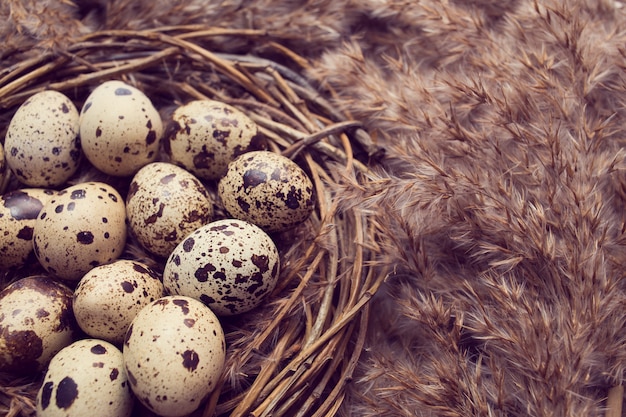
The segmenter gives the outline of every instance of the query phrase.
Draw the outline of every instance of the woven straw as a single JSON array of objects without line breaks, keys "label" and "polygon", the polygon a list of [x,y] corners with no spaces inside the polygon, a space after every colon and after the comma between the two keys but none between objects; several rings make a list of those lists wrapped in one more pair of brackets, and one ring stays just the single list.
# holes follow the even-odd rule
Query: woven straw
[{"label": "woven straw", "polygon": [[[95,32],[75,42],[64,51],[31,56],[0,72],[0,133],[3,138],[10,118],[20,104],[33,94],[44,89],[58,90],[72,98],[79,108],[91,89],[105,80],[122,79],[147,93],[166,121],[174,108],[193,99],[209,98],[226,102],[242,110],[257,122],[272,151],[282,153],[297,161],[312,177],[316,189],[317,207],[310,219],[295,229],[277,236],[283,265],[278,286],[266,304],[251,312],[223,322],[227,339],[227,363],[220,385],[193,415],[269,416],[327,416],[337,414],[344,398],[344,392],[364,346],[368,316],[368,302],[384,279],[384,272],[371,268],[376,251],[377,227],[363,213],[352,210],[340,210],[333,201],[333,195],[348,183],[358,187],[368,170],[367,163],[381,154],[370,137],[351,116],[337,110],[328,102],[333,93],[311,85],[304,76],[309,63],[277,42],[269,40],[262,31],[217,29],[204,27],[185,26],[138,32],[128,31]],[[26,377],[0,374],[0,414],[34,416],[34,399],[42,376]],[[147,261],[162,269],[158,261],[150,258],[130,242],[124,256]],[[4,272],[2,286],[33,271],[26,269]],[[4,192],[19,186],[14,179],[4,186]],[[134,415],[150,415],[147,410],[137,407]]]}]

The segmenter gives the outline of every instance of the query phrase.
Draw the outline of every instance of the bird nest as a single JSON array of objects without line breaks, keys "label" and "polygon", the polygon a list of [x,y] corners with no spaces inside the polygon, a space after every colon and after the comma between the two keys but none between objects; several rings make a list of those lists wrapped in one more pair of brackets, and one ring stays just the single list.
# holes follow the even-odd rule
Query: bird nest
[{"label": "bird nest", "polygon": [[[332,92],[313,85],[304,75],[309,65],[307,61],[261,31],[183,26],[144,31],[106,31],[89,34],[61,50],[35,55],[13,51],[13,65],[0,71],[0,137],[4,137],[11,117],[19,105],[36,92],[48,89],[63,92],[80,107],[93,87],[107,80],[116,79],[130,83],[147,94],[167,121],[176,107],[191,100],[209,98],[227,103],[240,109],[256,122],[271,151],[290,157],[310,174],[316,190],[316,210],[306,222],[275,237],[281,255],[282,271],[277,287],[265,304],[250,312],[223,320],[227,346],[227,363],[218,387],[193,415],[269,416],[326,416],[335,414],[341,406],[349,381],[363,349],[369,312],[368,303],[384,279],[384,272],[373,268],[378,231],[376,224],[364,212],[337,207],[333,197],[344,187],[363,184],[371,163],[382,154],[359,122],[331,105]],[[27,376],[0,374],[0,413],[11,416],[29,416],[35,413],[35,397],[43,375]],[[162,260],[153,258],[130,239],[122,257],[143,260],[159,271],[163,270]],[[38,272],[39,265],[2,272],[2,287],[18,278]],[[104,176],[85,163],[69,184],[96,177],[100,180],[123,181]],[[3,193],[21,186],[14,178],[3,185]],[[135,415],[150,415],[140,405],[135,408]],[[215,190],[215,184],[205,184],[209,190]]]}]

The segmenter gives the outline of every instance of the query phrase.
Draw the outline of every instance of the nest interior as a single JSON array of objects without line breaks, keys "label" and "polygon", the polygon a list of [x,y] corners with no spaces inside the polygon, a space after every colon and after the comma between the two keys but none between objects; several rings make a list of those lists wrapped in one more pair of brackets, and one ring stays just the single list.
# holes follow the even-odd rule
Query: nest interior
[{"label": "nest interior", "polygon": [[[62,88],[80,101],[89,87],[106,78],[124,78],[153,93],[167,116],[174,103],[205,96],[222,98],[253,112],[276,150],[296,157],[315,176],[319,202],[315,217],[283,240],[298,243],[284,250],[286,266],[280,293],[247,322],[232,322],[229,335],[230,361],[222,391],[208,401],[202,413],[277,415],[518,416],[622,416],[626,298],[624,278],[625,120],[626,7],[617,0],[403,1],[399,0],[329,1],[174,1],[166,5],[145,1],[10,1],[0,4],[2,44],[0,81],[1,133],[18,103],[38,88]],[[32,409],[33,381],[9,380],[3,375],[2,402],[13,416]]]}]

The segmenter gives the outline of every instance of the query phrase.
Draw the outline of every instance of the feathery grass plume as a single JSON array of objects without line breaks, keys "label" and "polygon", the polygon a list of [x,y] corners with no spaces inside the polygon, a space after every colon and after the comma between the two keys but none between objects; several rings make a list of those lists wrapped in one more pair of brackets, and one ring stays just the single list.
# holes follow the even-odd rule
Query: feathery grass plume
[{"label": "feathery grass plume", "polygon": [[601,415],[608,388],[623,382],[624,304],[624,167],[624,45],[626,16],[613,2],[569,1],[517,1],[496,17],[476,1],[469,7],[460,3],[427,1],[418,3],[386,2],[370,14],[393,26],[393,5],[403,5],[403,16],[422,16],[418,19],[400,20],[399,26],[408,25],[406,38],[355,37],[340,50],[326,53],[312,73],[337,91],[336,102],[373,130],[389,156],[369,186],[343,190],[340,197],[345,206],[363,206],[378,213],[378,221],[389,236],[381,262],[399,271],[374,303],[386,313],[377,315],[366,359],[361,362],[345,413],[364,415]]},{"label": "feathery grass plume", "polygon": [[3,40],[3,44],[0,48],[0,58],[29,46],[36,47],[39,51],[63,48],[78,36],[88,30],[79,19],[79,9],[72,0],[5,0],[0,5],[0,36]]}]

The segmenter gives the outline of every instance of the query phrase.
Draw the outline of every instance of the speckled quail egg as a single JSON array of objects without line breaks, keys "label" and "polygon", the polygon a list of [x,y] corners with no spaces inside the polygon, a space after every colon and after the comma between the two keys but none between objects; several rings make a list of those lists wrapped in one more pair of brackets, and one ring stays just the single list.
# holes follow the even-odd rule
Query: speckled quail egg
[{"label": "speckled quail egg", "polygon": [[166,262],[163,279],[164,286],[170,293],[189,296],[202,301],[220,316],[232,315],[249,311],[260,304],[267,294],[275,288],[279,273],[279,256],[277,248],[271,238],[259,227],[241,220],[223,219],[206,225],[193,232],[178,245]]},{"label": "speckled quail egg", "polygon": [[187,415],[197,409],[203,401],[215,388],[224,367],[225,359],[225,339],[221,325],[214,313],[205,305],[192,298],[180,296],[166,296],[143,308],[137,315],[128,330],[123,348],[124,362],[132,389],[139,401],[149,409],[160,416],[171,417]]},{"label": "speckled quail egg", "polygon": [[158,153],[159,144],[163,131],[162,121],[159,113],[145,94],[136,88],[121,81],[107,81],[96,87],[87,99],[80,112],[80,133],[83,151],[88,160],[97,168],[107,174],[117,176],[129,176],[135,173],[143,166],[155,160]]},{"label": "speckled quail egg", "polygon": [[78,135],[79,129],[79,115],[75,106],[69,98],[57,91],[48,90],[40,92],[32,96],[23,103],[12,118],[7,131],[4,144],[6,155],[7,164],[20,182],[31,187],[52,187],[64,184],[76,171],[80,161],[81,149]]},{"label": "speckled quail egg", "polygon": [[123,342],[125,333],[135,316],[142,307],[164,296],[164,288],[157,273],[143,263],[132,260],[121,259],[108,264],[99,266],[88,272],[80,281],[74,293],[73,309],[76,320],[83,331],[90,336],[118,344]]},{"label": "speckled quail egg", "polygon": [[25,189],[15,190],[5,194],[0,198],[0,270],[24,265],[33,255],[33,232],[35,222],[43,206],[56,193],[51,190],[32,188],[34,189]]},{"label": "speckled quail egg", "polygon": [[275,232],[287,230],[307,219],[314,208],[313,186],[311,181],[303,169],[287,157],[268,151],[253,151],[240,156],[230,163],[226,175],[219,181],[218,194],[227,212],[232,216],[255,224],[269,232]]},{"label": "speckled quail egg", "polygon": [[49,277],[43,276],[31,276],[13,282],[0,292],[0,371],[5,371],[21,373],[30,373],[42,370],[59,350],[73,342],[78,329],[72,313],[72,292],[68,287]]},{"label": "speckled quail egg", "polygon": [[155,162],[142,168],[132,179],[126,201],[128,219],[130,228],[139,243],[147,250],[152,253],[166,258],[177,244],[189,233],[212,220],[213,214],[213,203],[208,191],[198,179],[186,170],[173,164],[162,162]]},{"label": "speckled quail egg", "polygon": [[173,162],[180,165],[202,179],[213,180],[221,178],[226,172],[228,164],[238,155],[261,148],[261,141],[257,126],[250,118],[237,108],[221,102],[212,100],[195,100],[179,107],[173,113],[173,127],[167,137],[165,143],[166,149]]},{"label": "speckled quail egg", "polygon": [[105,341],[96,339],[84,339],[75,342],[61,350],[52,358],[36,398],[37,417],[128,417],[132,413],[134,402],[124,367],[122,352],[115,346]]},{"label": "speckled quail egg", "polygon": [[77,280],[94,267],[114,261],[122,254],[126,241],[126,214],[124,201],[118,192],[110,185],[98,182],[89,182],[75,185],[62,190],[44,205],[34,225],[33,236],[34,252],[42,266],[51,274],[67,280]]}]

